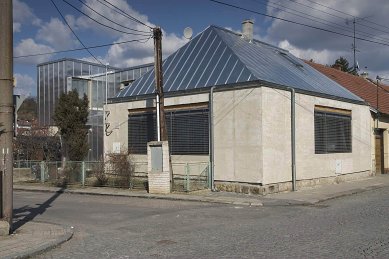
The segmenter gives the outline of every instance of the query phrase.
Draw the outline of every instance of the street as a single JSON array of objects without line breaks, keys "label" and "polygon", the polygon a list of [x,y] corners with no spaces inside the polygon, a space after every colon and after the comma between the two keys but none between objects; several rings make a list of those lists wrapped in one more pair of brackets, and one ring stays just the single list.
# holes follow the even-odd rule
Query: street
[{"label": "street", "polygon": [[331,200],[316,206],[288,206],[258,207],[223,205],[219,204],[118,197],[28,192],[15,192],[14,199],[15,219],[24,219],[75,226],[75,234],[71,240],[54,249],[42,254],[35,258],[146,258],[150,257],[189,258],[257,258],[272,257],[337,258],[341,257],[352,258],[372,257],[377,258],[389,258],[389,187]]}]

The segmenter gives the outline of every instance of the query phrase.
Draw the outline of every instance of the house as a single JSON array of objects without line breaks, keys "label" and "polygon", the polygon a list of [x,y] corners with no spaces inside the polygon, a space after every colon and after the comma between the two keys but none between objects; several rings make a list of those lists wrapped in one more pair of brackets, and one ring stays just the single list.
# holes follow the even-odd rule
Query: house
[{"label": "house", "polygon": [[[212,186],[217,189],[251,193],[281,191],[319,183],[358,178],[371,175],[371,163],[370,154],[371,144],[370,109],[362,99],[283,49],[252,39],[252,21],[244,21],[243,26],[244,35],[211,25],[163,61],[163,74],[166,114],[172,164],[200,161],[210,163]],[[107,121],[109,134],[104,138],[105,153],[116,152],[122,148],[130,150],[136,161],[146,161],[146,143],[155,139],[155,78],[153,69],[122,90],[115,98],[109,99],[106,108],[109,114]]]},{"label": "house", "polygon": [[370,130],[372,141],[371,157],[373,166],[373,171],[378,174],[387,173],[389,169],[389,130],[389,87],[380,83],[379,81],[375,82],[361,76],[355,76],[337,69],[312,62],[306,61],[306,63],[310,65],[331,79],[337,82],[344,87],[366,101],[369,104],[371,117],[370,126]]}]

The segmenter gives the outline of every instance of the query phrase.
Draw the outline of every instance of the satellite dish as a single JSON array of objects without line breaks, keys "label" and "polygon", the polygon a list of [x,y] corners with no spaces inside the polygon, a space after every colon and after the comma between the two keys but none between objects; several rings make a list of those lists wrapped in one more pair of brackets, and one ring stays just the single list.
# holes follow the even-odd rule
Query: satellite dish
[{"label": "satellite dish", "polygon": [[192,38],[193,32],[192,28],[188,27],[187,26],[184,30],[184,36],[185,38],[190,40]]}]

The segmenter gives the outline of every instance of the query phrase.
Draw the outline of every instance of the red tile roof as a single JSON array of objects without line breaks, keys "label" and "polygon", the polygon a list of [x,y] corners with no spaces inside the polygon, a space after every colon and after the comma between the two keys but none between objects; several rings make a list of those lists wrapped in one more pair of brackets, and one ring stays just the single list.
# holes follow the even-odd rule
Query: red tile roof
[{"label": "red tile roof", "polygon": [[[353,93],[357,95],[366,101],[369,105],[375,109],[377,109],[377,85],[374,83],[362,77],[352,75],[343,71],[319,64],[308,61],[304,61],[308,64],[317,70],[344,87]],[[382,86],[378,88],[378,101],[379,111],[389,115],[389,86],[383,85],[379,85]]]}]

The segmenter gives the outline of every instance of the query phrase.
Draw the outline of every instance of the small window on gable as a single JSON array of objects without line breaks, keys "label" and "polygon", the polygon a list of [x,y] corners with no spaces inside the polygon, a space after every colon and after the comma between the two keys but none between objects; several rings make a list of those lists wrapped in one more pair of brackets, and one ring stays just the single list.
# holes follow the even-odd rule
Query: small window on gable
[{"label": "small window on gable", "polygon": [[340,153],[352,153],[352,146],[351,111],[320,106],[316,106],[314,114],[315,132],[315,154]]}]

